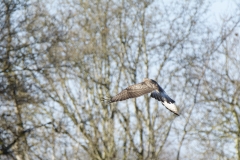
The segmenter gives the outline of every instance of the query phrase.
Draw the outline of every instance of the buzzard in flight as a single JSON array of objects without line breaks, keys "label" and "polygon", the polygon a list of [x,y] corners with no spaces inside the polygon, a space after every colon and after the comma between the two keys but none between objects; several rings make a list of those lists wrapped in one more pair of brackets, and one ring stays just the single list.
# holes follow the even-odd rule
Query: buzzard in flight
[{"label": "buzzard in flight", "polygon": [[135,98],[151,92],[151,97],[157,99],[157,100],[162,102],[162,103],[166,108],[172,112],[177,115],[179,115],[178,112],[177,108],[174,103],[176,102],[170,98],[166,93],[160,86],[157,82],[151,79],[145,78],[144,77],[144,81],[140,83],[133,85],[130,86],[125,89],[115,96],[110,99],[110,103],[121,101],[131,98]]}]

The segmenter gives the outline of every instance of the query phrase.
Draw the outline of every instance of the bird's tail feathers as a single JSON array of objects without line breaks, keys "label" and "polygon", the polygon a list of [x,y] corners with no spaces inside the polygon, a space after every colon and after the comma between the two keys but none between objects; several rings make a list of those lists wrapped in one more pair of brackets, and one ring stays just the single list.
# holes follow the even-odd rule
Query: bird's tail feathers
[{"label": "bird's tail feathers", "polygon": [[169,110],[175,114],[179,116],[179,113],[177,108],[175,104],[170,102],[170,103],[166,101],[162,102],[162,104]]},{"label": "bird's tail feathers", "polygon": [[102,102],[111,103],[111,97],[101,97],[100,99]]}]

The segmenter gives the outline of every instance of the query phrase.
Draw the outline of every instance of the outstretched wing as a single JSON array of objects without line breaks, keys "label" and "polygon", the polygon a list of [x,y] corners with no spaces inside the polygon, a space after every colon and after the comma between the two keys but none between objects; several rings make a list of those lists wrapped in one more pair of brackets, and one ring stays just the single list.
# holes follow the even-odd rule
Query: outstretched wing
[{"label": "outstretched wing", "polygon": [[170,98],[165,92],[163,89],[162,91],[158,92],[159,91],[155,91],[151,93],[151,97],[157,99],[157,100],[162,102],[162,103],[166,108],[172,112],[177,115],[179,115],[178,112],[176,105],[174,103],[176,102]]},{"label": "outstretched wing", "polygon": [[157,88],[155,88],[149,87],[145,82],[141,82],[143,83],[140,83],[130,86],[115,96],[111,98],[110,103],[124,100],[131,98],[135,98],[140,96],[151,92]]}]

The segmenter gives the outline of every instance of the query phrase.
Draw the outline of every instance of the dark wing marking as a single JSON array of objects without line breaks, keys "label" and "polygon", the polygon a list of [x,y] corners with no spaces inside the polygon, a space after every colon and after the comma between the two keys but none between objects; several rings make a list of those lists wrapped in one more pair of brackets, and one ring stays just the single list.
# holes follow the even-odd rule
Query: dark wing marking
[{"label": "dark wing marking", "polygon": [[157,100],[162,102],[167,101],[169,103],[175,103],[175,101],[170,98],[165,92],[166,91],[161,92],[157,92],[155,91],[151,93],[151,97],[157,99]]},{"label": "dark wing marking", "polygon": [[159,101],[165,101],[161,98],[163,98],[160,94],[155,91],[153,92],[152,92],[150,96],[153,98],[157,99]]},{"label": "dark wing marking", "polygon": [[179,115],[178,112],[178,110],[174,103],[176,102],[170,98],[165,92],[164,90],[159,92],[157,91],[155,91],[151,93],[151,97],[157,99],[157,100],[162,102],[162,103],[166,108],[172,112],[177,115]]},{"label": "dark wing marking", "polygon": [[145,82],[141,82],[143,83],[140,83],[130,86],[115,96],[110,100],[110,103],[124,100],[131,98],[135,98],[140,96],[151,92],[157,88],[152,88],[145,84]]}]

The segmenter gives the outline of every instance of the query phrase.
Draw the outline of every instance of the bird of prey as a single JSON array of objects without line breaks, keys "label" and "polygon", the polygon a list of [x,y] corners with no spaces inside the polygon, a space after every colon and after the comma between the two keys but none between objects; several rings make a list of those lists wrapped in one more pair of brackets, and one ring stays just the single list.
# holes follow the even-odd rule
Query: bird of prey
[{"label": "bird of prey", "polygon": [[145,78],[144,78],[143,82],[136,84],[130,86],[125,89],[119,93],[115,96],[110,99],[110,103],[121,101],[131,98],[135,98],[151,92],[151,97],[157,99],[155,100],[161,101],[164,106],[169,110],[175,114],[179,116],[177,108],[174,103],[176,102],[170,98],[166,93],[160,86],[157,82],[151,79]]}]

